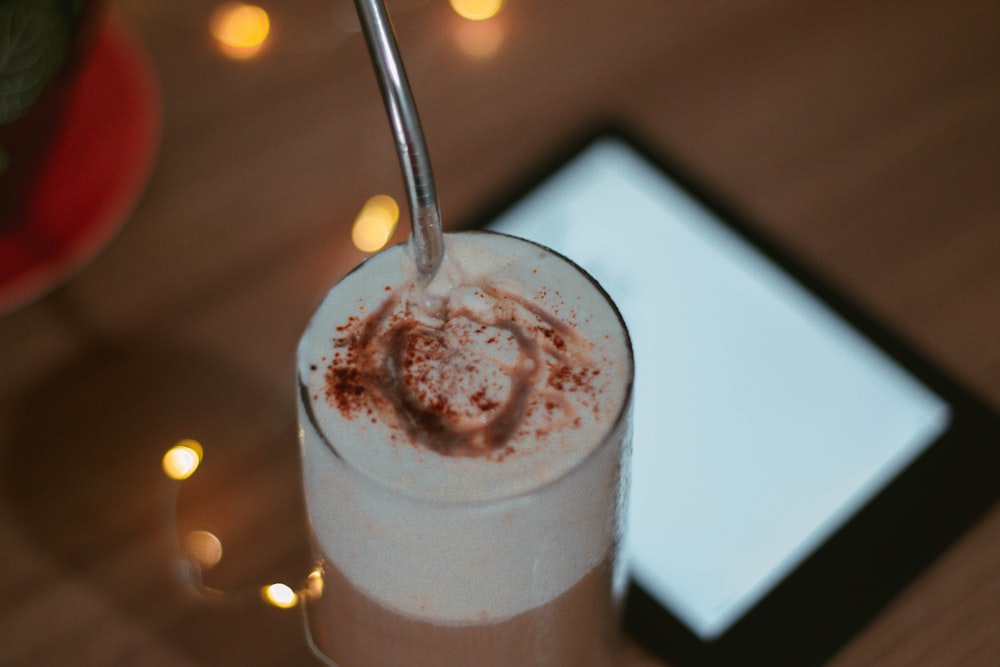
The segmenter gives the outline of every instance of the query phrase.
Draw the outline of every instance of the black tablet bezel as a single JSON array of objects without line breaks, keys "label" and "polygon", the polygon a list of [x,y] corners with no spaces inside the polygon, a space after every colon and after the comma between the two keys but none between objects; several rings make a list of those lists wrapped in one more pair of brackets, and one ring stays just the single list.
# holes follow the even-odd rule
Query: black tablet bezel
[{"label": "black tablet bezel", "polygon": [[512,187],[503,192],[459,229],[479,228],[487,225],[596,142],[608,137],[623,141],[816,296],[947,402],[953,411],[949,429],[747,613],[714,641],[703,641],[633,581],[629,586],[624,615],[626,631],[655,653],[683,667],[694,666],[765,664],[772,666],[821,664],[830,658],[890,600],[965,531],[973,521],[1000,498],[996,472],[1000,467],[1000,416],[839,291],[763,232],[761,227],[729,205],[678,164],[617,123],[605,123],[564,143]]}]

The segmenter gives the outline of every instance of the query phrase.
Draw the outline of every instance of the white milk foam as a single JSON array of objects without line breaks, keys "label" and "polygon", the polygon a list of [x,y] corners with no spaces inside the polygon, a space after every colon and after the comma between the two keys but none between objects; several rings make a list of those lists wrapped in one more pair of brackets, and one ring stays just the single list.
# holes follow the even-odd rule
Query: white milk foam
[{"label": "white milk foam", "polygon": [[[347,418],[326,395],[326,372],[339,330],[351,316],[363,317],[378,310],[388,295],[412,285],[414,268],[405,246],[397,246],[371,258],[332,289],[307,328],[298,351],[301,439],[306,499],[317,547],[358,589],[388,607],[431,622],[458,624],[502,620],[555,599],[610,555],[619,537],[621,504],[618,480],[629,437],[627,419],[619,419],[629,404],[632,366],[629,342],[619,316],[592,282],[569,263],[534,244],[494,233],[446,234],[446,261],[425,295],[414,291],[409,298],[477,300],[465,287],[487,285],[523,296],[570,325],[590,344],[586,353],[601,373],[596,398],[565,393],[566,399],[585,401],[576,411],[583,424],[554,430],[540,443],[532,433],[514,435],[504,456],[446,456],[404,439],[389,419]],[[606,438],[610,446],[597,449]]]}]

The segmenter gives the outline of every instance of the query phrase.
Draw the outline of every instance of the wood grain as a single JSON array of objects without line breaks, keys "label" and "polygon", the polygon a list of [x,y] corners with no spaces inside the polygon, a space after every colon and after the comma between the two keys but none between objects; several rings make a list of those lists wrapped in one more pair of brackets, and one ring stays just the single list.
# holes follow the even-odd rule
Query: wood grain
[{"label": "wood grain", "polygon": [[[263,606],[253,591],[257,584],[303,576],[308,566],[297,476],[291,368],[296,340],[321,294],[363,256],[349,242],[350,223],[366,197],[381,191],[403,199],[392,144],[362,40],[351,31],[348,0],[266,2],[274,27],[268,48],[253,60],[237,63],[219,54],[207,31],[210,2],[119,0],[115,10],[147,48],[162,91],[164,126],[159,156],[148,188],[122,232],[85,270],[48,295],[0,318],[0,663],[7,665],[315,665],[304,645],[299,615]],[[498,52],[485,59],[463,54],[456,35],[478,28],[458,19],[443,0],[390,2],[430,146],[447,225],[456,225],[571,136],[603,119],[617,119],[677,158],[757,220],[759,225],[992,404],[1000,408],[1000,5],[989,0],[810,3],[776,0],[681,3],[656,0],[513,0],[489,25],[501,35]],[[995,507],[842,650],[830,665],[1000,665],[1000,507]],[[191,595],[178,574],[176,521],[224,531],[232,565],[211,575],[247,596],[209,602]],[[162,478],[158,457],[177,437],[199,437],[206,445],[205,473],[179,486]],[[635,667],[662,664],[631,644],[623,663]]]}]

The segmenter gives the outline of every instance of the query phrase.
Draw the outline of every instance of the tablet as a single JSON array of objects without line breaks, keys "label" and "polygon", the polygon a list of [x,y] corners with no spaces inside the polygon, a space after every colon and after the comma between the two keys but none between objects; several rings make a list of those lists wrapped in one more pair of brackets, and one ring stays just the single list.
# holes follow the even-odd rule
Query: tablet
[{"label": "tablet", "polygon": [[676,166],[622,130],[600,130],[575,143],[473,223],[537,241],[569,257],[592,275],[618,304],[632,337],[636,360],[634,437],[625,557],[631,581],[625,612],[626,629],[656,653],[680,665],[809,664],[822,663],[999,496],[996,480],[1000,431],[996,415],[828,286]]}]

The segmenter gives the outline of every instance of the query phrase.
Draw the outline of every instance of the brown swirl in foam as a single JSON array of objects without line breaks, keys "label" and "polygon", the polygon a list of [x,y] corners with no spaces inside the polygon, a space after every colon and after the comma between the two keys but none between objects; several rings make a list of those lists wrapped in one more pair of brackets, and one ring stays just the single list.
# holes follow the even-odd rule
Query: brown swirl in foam
[{"label": "brown swirl in foam", "polygon": [[447,302],[436,319],[420,317],[403,298],[407,290],[396,290],[373,314],[350,317],[333,340],[334,351],[325,371],[327,401],[349,419],[380,420],[405,433],[410,441],[447,456],[493,456],[499,460],[512,451],[511,441],[528,434],[536,442],[558,428],[579,428],[581,408],[597,409],[599,393],[594,383],[601,371],[590,357],[591,344],[576,332],[572,319],[563,320],[521,296],[493,287],[479,287],[476,296],[491,306],[485,309]]}]

